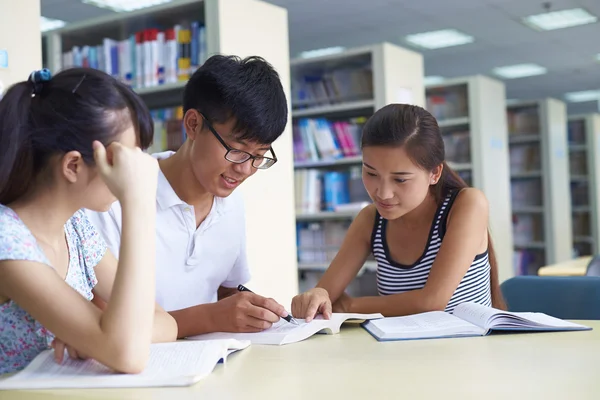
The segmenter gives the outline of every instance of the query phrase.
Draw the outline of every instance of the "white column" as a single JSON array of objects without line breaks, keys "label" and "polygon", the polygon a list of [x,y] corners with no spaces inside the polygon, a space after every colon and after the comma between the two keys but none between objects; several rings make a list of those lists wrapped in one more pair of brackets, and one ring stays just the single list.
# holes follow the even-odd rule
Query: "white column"
[{"label": "white column", "polygon": [[0,0],[0,84],[5,92],[12,84],[26,79],[33,70],[40,69],[42,65],[42,57],[40,23],[40,0]]}]

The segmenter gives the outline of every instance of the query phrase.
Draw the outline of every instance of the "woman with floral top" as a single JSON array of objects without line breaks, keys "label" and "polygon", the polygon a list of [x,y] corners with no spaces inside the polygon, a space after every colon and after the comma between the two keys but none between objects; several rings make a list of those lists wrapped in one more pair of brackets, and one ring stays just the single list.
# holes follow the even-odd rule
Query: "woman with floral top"
[{"label": "woman with floral top", "polygon": [[[67,69],[51,78],[49,70],[36,71],[25,81],[12,85],[0,102],[0,374],[21,370],[43,350],[54,347],[56,361],[61,362],[65,353],[74,358],[89,357],[119,372],[134,373],[143,370],[149,356],[150,343],[176,340],[177,327],[171,316],[155,305],[155,198],[158,169],[156,160],[142,152],[138,146],[147,147],[153,136],[152,119],[143,103],[128,87],[101,71],[84,68]],[[81,209],[107,210],[117,198],[123,206],[123,226],[120,257],[117,261]],[[105,307],[99,308],[91,301],[96,295]]]}]

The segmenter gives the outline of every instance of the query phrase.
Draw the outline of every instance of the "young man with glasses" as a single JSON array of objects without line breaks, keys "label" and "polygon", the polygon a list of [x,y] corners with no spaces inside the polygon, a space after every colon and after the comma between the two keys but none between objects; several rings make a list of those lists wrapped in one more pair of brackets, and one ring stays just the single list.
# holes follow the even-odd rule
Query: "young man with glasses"
[{"label": "young man with glasses", "polygon": [[[274,301],[246,291],[238,292],[237,285],[246,283],[250,278],[246,257],[246,232],[243,200],[236,188],[256,172],[274,165],[278,161],[271,145],[283,132],[288,118],[287,101],[277,73],[267,62],[258,57],[243,58],[217,55],[210,58],[195,72],[186,85],[183,97],[184,116],[183,123],[187,138],[178,152],[156,153],[160,168],[157,197],[157,302],[176,319],[180,337],[218,331],[235,332],[257,332],[269,327],[287,314],[283,306]],[[107,213],[89,213],[92,220],[103,235],[114,254],[119,255],[121,208],[116,202]]]}]

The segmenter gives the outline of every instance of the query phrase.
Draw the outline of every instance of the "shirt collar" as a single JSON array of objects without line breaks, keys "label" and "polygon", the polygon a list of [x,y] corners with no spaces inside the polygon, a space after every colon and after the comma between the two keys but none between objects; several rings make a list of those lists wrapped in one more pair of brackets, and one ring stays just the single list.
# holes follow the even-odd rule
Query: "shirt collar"
[{"label": "shirt collar", "polygon": [[157,203],[160,208],[164,210],[172,207],[178,205],[186,205],[186,203],[179,198],[166,178],[162,171],[159,171],[157,186]]},{"label": "shirt collar", "polygon": [[[178,205],[184,206],[188,206],[188,204],[179,198],[164,174],[159,167],[159,171],[157,185],[157,205],[163,210],[165,210]],[[215,196],[211,210],[209,214],[215,213],[220,216],[224,214],[229,207],[229,203],[226,198],[223,198]],[[159,160],[172,156],[175,153],[171,151],[156,153],[151,155]]]}]

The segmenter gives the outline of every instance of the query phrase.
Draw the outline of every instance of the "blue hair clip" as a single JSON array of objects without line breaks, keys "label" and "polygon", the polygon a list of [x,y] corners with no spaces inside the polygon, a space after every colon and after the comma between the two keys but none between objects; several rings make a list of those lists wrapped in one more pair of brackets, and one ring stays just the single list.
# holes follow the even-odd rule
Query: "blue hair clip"
[{"label": "blue hair clip", "polygon": [[28,80],[32,83],[33,89],[33,94],[35,95],[40,93],[43,88],[43,83],[50,81],[52,76],[50,70],[44,67],[43,69],[35,71],[31,73]]}]

